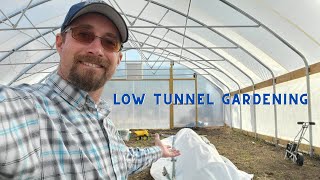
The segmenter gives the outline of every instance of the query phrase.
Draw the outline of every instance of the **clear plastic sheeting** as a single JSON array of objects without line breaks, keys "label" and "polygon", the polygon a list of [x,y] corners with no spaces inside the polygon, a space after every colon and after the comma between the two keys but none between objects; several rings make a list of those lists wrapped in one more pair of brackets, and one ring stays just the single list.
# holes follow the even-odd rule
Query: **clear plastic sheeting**
[{"label": "clear plastic sheeting", "polygon": [[[127,81],[117,80],[108,82],[102,96],[108,103],[112,109],[110,116],[116,126],[120,128],[138,129],[143,128],[157,129],[162,128],[169,128],[170,117],[169,116],[170,112],[169,111],[170,105],[164,103],[164,94],[169,95],[169,91],[168,80],[158,80],[154,81],[145,79],[140,81]],[[198,121],[204,123],[208,126],[223,126],[224,122],[222,113],[221,90],[216,88],[208,81],[205,78],[199,77],[198,82],[198,93],[207,94],[211,97],[208,101],[216,103],[212,105],[204,104],[198,106]],[[195,124],[196,120],[196,108],[195,104],[191,104],[187,105],[185,101],[184,104],[178,104],[174,105],[174,127],[186,127],[191,124]],[[195,94],[195,80],[174,80],[174,94],[182,94],[186,97],[186,94]],[[144,93],[145,96],[143,104],[135,104],[132,96],[141,97]],[[131,96],[131,102],[127,104],[122,103],[122,97],[125,93]],[[158,105],[154,94],[156,93],[161,95]],[[127,102],[127,96],[123,99]]]},{"label": "clear plastic sheeting", "polygon": [[[148,129],[162,128],[164,129],[169,128],[169,106],[162,103],[157,105],[155,100],[153,96],[154,93],[168,93],[168,81],[120,81],[112,81],[108,82],[102,96],[107,101],[111,108],[111,112],[110,117],[114,123],[117,128],[128,129],[150,128]],[[132,94],[141,97],[145,92],[145,96],[144,103],[140,105],[135,104],[132,99]],[[131,102],[128,104],[124,104],[122,101],[122,95],[127,94],[131,96]],[[114,104],[114,94],[118,95],[117,96],[116,101],[122,104]]]},{"label": "clear plastic sheeting", "polygon": [[[162,158],[151,165],[150,173],[155,180],[166,180],[170,179],[183,180],[193,180],[197,179],[206,180],[215,180],[213,179],[222,180],[249,180],[253,178],[253,175],[240,170],[228,159],[220,155],[214,145],[209,142],[205,137],[201,137],[190,129],[185,128],[179,131],[175,136],[171,136],[162,140],[164,144],[172,146],[172,142],[174,140],[173,147],[180,150],[181,155],[175,158],[174,165],[171,158]],[[163,175],[164,169],[167,173],[166,176]]]},{"label": "clear plastic sheeting", "polygon": [[203,93],[210,94],[210,101],[214,101],[214,105],[198,105],[198,120],[208,124],[208,126],[223,126],[224,124],[223,109],[222,101],[221,103],[222,90],[218,88],[204,78],[202,77],[198,77],[198,93]]}]

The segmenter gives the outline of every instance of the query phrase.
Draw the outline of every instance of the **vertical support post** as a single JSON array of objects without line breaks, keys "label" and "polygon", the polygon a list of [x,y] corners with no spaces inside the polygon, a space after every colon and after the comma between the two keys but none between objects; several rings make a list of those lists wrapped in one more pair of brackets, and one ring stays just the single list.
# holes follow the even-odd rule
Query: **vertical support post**
[{"label": "vertical support post", "polygon": [[[274,109],[274,113],[275,127],[275,139],[274,141],[276,142],[274,142],[276,146],[279,144],[278,135],[278,119],[277,112],[277,108],[276,104],[273,105]],[[276,83],[276,79],[274,78],[272,79],[273,93],[276,94],[276,89],[275,87]]]},{"label": "vertical support post", "polygon": [[[254,130],[255,138],[257,138],[257,126],[256,111],[256,106],[253,102],[252,100],[254,115],[253,114],[254,118]],[[255,85],[252,86],[253,94],[255,94]]]},{"label": "vertical support post", "polygon": [[[308,122],[313,122],[312,120],[311,103],[311,96],[310,79],[310,68],[309,65],[306,69],[306,79],[307,87],[307,91],[308,97],[307,95],[308,105]],[[313,157],[314,156],[313,139],[312,126],[309,126],[309,138],[310,150],[309,154],[310,152],[310,157]]]},{"label": "vertical support post", "polygon": [[[175,62],[171,61],[170,66],[170,71],[169,86],[169,93],[172,97],[173,93],[173,69],[174,63]],[[173,103],[171,103],[170,106],[170,129],[173,129],[174,127],[174,110]]]},{"label": "vertical support post", "polygon": [[195,99],[196,103],[195,104],[196,112],[195,117],[196,115],[195,119],[196,117],[195,122],[195,126],[197,129],[198,125],[198,97],[197,84],[198,86],[197,79],[197,75],[195,72],[194,75],[193,74],[195,81]]}]

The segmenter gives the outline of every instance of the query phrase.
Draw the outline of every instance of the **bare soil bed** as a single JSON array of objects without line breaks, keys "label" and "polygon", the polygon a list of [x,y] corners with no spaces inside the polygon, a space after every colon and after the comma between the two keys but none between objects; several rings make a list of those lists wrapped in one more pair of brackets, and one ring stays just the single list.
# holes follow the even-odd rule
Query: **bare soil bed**
[{"label": "bare soil bed", "polygon": [[[307,155],[305,155],[304,166],[299,166],[291,161],[284,159],[284,148],[277,146],[268,143],[243,134],[226,127],[220,127],[218,128],[202,128],[194,129],[195,132],[200,135],[206,135],[207,139],[213,144],[214,144],[220,155],[224,156],[231,160],[239,169],[251,174],[254,174],[254,179],[268,179],[291,180],[297,180],[302,179],[307,180],[320,179],[320,157],[315,157],[311,158]],[[151,169],[147,169],[139,173],[129,176],[129,180],[151,180],[153,179],[149,171]],[[132,146],[144,147],[153,145],[153,137],[146,141],[142,140],[137,141],[135,138],[131,138],[127,145]],[[156,133],[163,134],[175,134],[181,129],[174,129],[172,130],[148,130],[152,134]]]}]

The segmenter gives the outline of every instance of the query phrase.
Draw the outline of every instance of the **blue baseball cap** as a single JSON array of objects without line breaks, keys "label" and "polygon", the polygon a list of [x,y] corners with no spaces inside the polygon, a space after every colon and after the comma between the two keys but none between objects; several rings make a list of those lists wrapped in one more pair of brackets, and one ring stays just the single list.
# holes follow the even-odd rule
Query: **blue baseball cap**
[{"label": "blue baseball cap", "polygon": [[128,29],[126,24],[124,20],[120,14],[112,7],[103,1],[95,0],[90,0],[82,2],[73,5],[69,10],[61,27],[61,33],[62,31],[63,33],[73,20],[82,15],[88,13],[97,13],[101,14],[105,16],[114,23],[114,24],[117,28],[121,37],[120,36],[122,44],[123,43],[127,42],[128,38]]}]

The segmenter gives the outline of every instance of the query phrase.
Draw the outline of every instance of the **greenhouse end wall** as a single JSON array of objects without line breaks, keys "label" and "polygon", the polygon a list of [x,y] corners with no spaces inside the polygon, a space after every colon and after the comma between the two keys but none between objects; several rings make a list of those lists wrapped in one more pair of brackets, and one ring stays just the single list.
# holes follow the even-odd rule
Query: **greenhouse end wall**
[{"label": "greenhouse end wall", "polygon": [[[103,93],[103,97],[109,104],[111,108],[111,112],[110,117],[118,129],[166,129],[170,128],[170,105],[164,103],[161,97],[158,105],[154,94],[169,95],[169,80],[143,80],[137,81],[113,80],[115,81],[108,82]],[[210,97],[210,102],[214,102],[214,105],[208,104],[198,105],[198,121],[202,123],[205,126],[224,126],[223,111],[223,106],[220,100],[222,95],[221,91],[208,81],[202,77],[198,77],[198,93],[208,94]],[[195,125],[196,115],[195,104],[190,105],[182,104],[174,105],[174,127],[189,127]],[[195,93],[195,80],[174,80],[174,94],[191,94]],[[131,100],[133,95],[141,97],[144,93],[145,96],[143,104],[135,104],[132,99],[129,104],[124,104],[121,99],[124,94],[131,96]],[[115,104],[115,94],[116,96],[116,102],[121,104]],[[124,99],[127,100],[127,95]],[[204,101],[207,100],[205,96]]]}]

